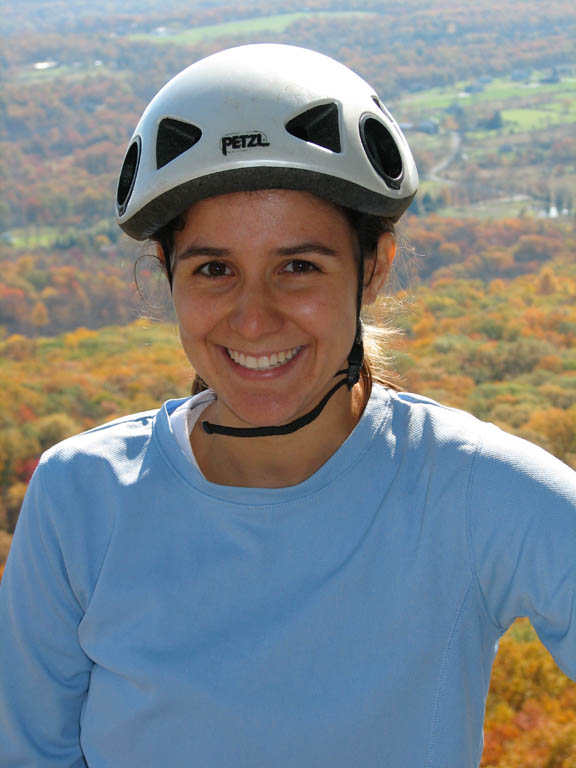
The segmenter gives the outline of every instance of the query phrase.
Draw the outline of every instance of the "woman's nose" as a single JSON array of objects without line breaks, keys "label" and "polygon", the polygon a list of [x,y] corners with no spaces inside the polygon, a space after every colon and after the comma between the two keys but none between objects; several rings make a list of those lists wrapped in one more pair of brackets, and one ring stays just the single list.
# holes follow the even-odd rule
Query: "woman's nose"
[{"label": "woman's nose", "polygon": [[276,332],[281,329],[283,321],[281,313],[274,298],[266,287],[259,284],[252,286],[244,286],[235,298],[234,304],[229,315],[229,326],[236,333],[246,339],[256,339]]}]

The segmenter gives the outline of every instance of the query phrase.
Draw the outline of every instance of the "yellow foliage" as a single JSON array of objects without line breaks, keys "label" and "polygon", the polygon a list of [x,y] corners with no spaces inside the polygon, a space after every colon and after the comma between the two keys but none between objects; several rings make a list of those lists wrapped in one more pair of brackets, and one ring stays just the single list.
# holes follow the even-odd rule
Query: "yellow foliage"
[{"label": "yellow foliage", "polygon": [[437,334],[436,327],[436,323],[433,315],[429,313],[425,313],[419,321],[414,324],[413,328],[413,332],[418,342]]},{"label": "yellow foliage", "polygon": [[527,428],[543,435],[550,445],[553,453],[562,459],[568,454],[576,451],[576,406],[566,410],[559,408],[551,408],[535,411],[528,422]]},{"label": "yellow foliage", "polygon": [[10,486],[6,494],[6,506],[8,510],[15,511],[17,512],[20,508],[22,504],[27,487],[27,484],[23,482],[16,482]]},{"label": "yellow foliage", "polygon": [[2,567],[7,559],[12,539],[12,537],[9,533],[5,531],[0,529],[0,567]]},{"label": "yellow foliage", "polygon": [[545,370],[551,371],[557,373],[562,371],[562,362],[561,358],[557,355],[544,355],[540,360],[536,367],[540,369]]},{"label": "yellow foliage", "polygon": [[67,347],[74,348],[78,347],[81,343],[87,339],[93,338],[98,336],[97,331],[92,330],[82,327],[77,327],[74,331],[67,333],[63,336],[64,343]]},{"label": "yellow foliage", "polygon": [[31,319],[33,325],[37,328],[43,327],[49,324],[50,321],[48,312],[46,307],[44,303],[40,301],[37,301],[32,310]]},{"label": "yellow foliage", "polygon": [[536,292],[541,295],[553,295],[558,289],[558,284],[555,275],[549,267],[544,267],[537,278],[536,287]]},{"label": "yellow foliage", "polygon": [[15,360],[25,360],[29,358],[33,355],[36,346],[34,340],[19,334],[15,334],[8,337],[0,346],[0,356]]}]

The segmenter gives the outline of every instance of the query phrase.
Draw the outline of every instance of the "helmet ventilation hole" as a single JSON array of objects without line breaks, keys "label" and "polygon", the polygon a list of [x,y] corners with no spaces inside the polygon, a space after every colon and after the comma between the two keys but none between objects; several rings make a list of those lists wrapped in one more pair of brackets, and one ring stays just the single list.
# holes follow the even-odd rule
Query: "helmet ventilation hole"
[{"label": "helmet ventilation hole", "polygon": [[373,167],[391,189],[400,189],[403,173],[403,166],[401,156],[396,143],[388,129],[378,120],[367,115],[360,124],[360,134],[364,148]]},{"label": "helmet ventilation hole", "polygon": [[338,112],[338,106],[334,102],[313,107],[291,119],[285,126],[288,133],[299,139],[318,145],[336,153],[341,153],[341,147]]},{"label": "helmet ventilation hole", "polygon": [[379,98],[379,97],[373,94],[372,99],[376,105],[382,112],[391,122],[395,122],[394,119],[389,111]]},{"label": "helmet ventilation hole", "polygon": [[120,216],[124,213],[125,209],[133,190],[137,174],[141,151],[141,145],[140,138],[136,137],[127,151],[120,174],[117,191],[117,202],[118,212]]},{"label": "helmet ventilation hole", "polygon": [[164,118],[160,123],[158,129],[156,147],[156,159],[157,169],[159,169],[167,164],[197,143],[202,135],[202,131],[195,125],[171,118]]}]

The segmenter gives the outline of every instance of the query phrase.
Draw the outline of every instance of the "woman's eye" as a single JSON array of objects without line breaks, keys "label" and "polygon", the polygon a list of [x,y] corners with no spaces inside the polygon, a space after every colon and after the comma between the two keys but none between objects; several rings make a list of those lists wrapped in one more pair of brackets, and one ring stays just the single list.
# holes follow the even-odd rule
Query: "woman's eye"
[{"label": "woman's eye", "polygon": [[305,260],[295,259],[290,262],[285,266],[284,271],[296,273],[303,273],[317,270],[316,266],[310,262]]},{"label": "woman's eye", "polygon": [[222,262],[212,261],[203,265],[196,270],[196,274],[200,274],[207,277],[218,277],[230,275],[230,271],[228,266]]}]

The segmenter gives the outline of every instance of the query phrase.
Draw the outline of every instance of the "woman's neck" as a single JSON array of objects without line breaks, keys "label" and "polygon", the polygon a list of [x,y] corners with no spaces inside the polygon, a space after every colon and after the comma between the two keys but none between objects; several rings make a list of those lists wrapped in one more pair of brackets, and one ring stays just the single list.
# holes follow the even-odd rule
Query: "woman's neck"
[{"label": "woman's neck", "polygon": [[316,472],[336,451],[352,431],[360,418],[368,398],[359,382],[350,393],[346,388],[337,392],[317,419],[307,426],[293,433],[279,437],[241,438],[206,434],[198,421],[190,436],[192,449],[202,473],[210,482],[230,486],[279,488],[298,484]]}]

